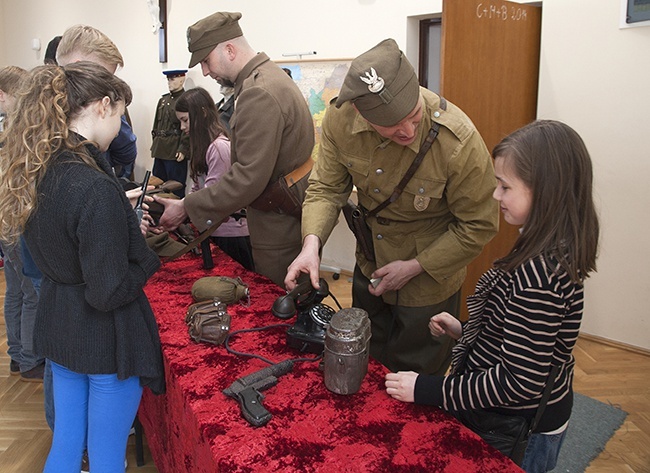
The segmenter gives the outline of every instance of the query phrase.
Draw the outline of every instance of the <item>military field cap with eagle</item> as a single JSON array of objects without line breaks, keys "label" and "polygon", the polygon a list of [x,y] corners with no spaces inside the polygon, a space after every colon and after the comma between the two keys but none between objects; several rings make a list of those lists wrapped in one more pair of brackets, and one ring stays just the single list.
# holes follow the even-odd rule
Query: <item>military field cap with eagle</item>
[{"label": "military field cap with eagle", "polygon": [[418,79],[412,66],[393,39],[386,39],[368,51],[354,59],[346,76],[336,103],[337,108],[347,101],[351,101],[363,117],[373,124],[388,127],[396,125],[413,111],[417,104],[420,95]]},{"label": "military field cap with eagle", "polygon": [[238,12],[217,12],[197,22],[188,28],[187,33],[188,49],[192,54],[188,68],[191,68],[205,59],[216,46],[220,43],[243,35],[243,34],[238,22],[242,15]]}]

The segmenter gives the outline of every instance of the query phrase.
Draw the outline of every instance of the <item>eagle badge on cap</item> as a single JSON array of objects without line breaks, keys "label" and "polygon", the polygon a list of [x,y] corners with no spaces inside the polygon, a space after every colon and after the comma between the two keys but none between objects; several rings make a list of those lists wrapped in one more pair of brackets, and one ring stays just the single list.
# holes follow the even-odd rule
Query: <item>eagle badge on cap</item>
[{"label": "eagle badge on cap", "polygon": [[368,84],[368,88],[370,92],[375,93],[380,93],[383,89],[385,85],[384,79],[378,76],[374,68],[371,67],[370,72],[365,72],[365,77],[360,75],[360,79],[367,84]]}]

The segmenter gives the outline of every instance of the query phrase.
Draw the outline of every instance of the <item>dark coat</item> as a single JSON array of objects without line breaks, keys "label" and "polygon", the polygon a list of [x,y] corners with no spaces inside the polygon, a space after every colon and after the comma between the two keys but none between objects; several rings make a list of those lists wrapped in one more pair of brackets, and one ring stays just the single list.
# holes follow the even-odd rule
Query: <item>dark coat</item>
[{"label": "dark coat", "polygon": [[[177,100],[186,91],[183,89],[177,92],[165,94],[161,97],[157,105],[156,112],[153,123],[151,152],[153,158],[165,160],[176,161],[176,154],[180,152],[184,155],[185,160],[189,160],[189,135],[184,134],[180,128],[180,122],[176,116],[175,107]],[[186,167],[186,162],[181,164]]]},{"label": "dark coat", "polygon": [[230,132],[231,129],[230,124],[230,120],[234,112],[234,93],[225,101],[223,97],[217,104],[217,107],[219,112],[219,116],[221,120],[223,126]]},{"label": "dark coat", "polygon": [[35,352],[75,372],[87,374],[117,374],[119,379],[140,375],[142,385],[149,386],[155,393],[164,392],[164,376],[160,343],[156,321],[143,289],[146,282],[160,266],[159,258],[147,246],[141,234],[136,216],[120,185],[112,173],[109,164],[93,146],[87,146],[88,152],[93,156],[101,170],[91,167],[68,151],[57,154],[38,186],[37,207],[27,224],[24,234],[28,247],[37,265],[44,275],[36,319],[34,338]]}]

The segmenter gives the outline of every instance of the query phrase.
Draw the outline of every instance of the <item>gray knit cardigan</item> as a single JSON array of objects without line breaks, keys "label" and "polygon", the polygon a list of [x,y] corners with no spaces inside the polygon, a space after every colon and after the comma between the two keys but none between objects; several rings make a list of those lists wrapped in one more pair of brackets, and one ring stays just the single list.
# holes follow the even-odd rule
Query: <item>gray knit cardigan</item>
[{"label": "gray knit cardigan", "polygon": [[136,215],[105,158],[94,146],[86,146],[87,150],[96,161],[101,171],[84,164],[79,157],[68,151],[59,152],[37,186],[38,195],[37,206],[26,226],[24,236],[34,260],[44,275],[35,324],[34,348],[37,353],[75,372],[87,374],[116,374],[120,380],[139,375],[142,386],[149,386],[154,393],[164,393],[164,374],[158,327],[143,288],[161,264],[157,255],[148,248],[140,231]]}]

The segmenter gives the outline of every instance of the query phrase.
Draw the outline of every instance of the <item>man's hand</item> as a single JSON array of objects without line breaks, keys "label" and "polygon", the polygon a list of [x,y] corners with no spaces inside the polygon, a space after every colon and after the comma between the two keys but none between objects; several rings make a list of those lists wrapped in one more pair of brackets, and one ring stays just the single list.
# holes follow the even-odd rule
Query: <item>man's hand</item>
[{"label": "man's hand", "polygon": [[434,337],[439,337],[445,334],[449,335],[452,339],[457,340],[462,336],[462,326],[459,320],[447,312],[442,312],[431,317],[430,321],[428,325],[431,333]]},{"label": "man's hand", "polygon": [[188,215],[184,206],[184,199],[177,199],[163,198],[155,195],[154,200],[164,205],[165,209],[164,212],[159,221],[161,227],[168,231],[174,230],[187,219]]},{"label": "man's hand", "polygon": [[286,277],[284,281],[286,289],[290,291],[297,285],[297,280],[301,273],[309,274],[312,286],[319,289],[319,280],[320,260],[319,256],[320,240],[316,235],[311,234],[306,236],[303,242],[303,247],[300,253],[288,268]]},{"label": "man's hand", "polygon": [[414,391],[418,373],[411,371],[406,372],[404,371],[398,371],[400,372],[386,374],[385,379],[385,385],[387,394],[396,399],[403,402],[414,402]]},{"label": "man's hand", "polygon": [[420,274],[424,271],[419,262],[415,259],[405,261],[399,260],[389,263],[373,272],[372,278],[382,278],[376,288],[369,284],[369,292],[375,296],[379,296],[385,292],[398,290],[405,286],[412,278]]}]

